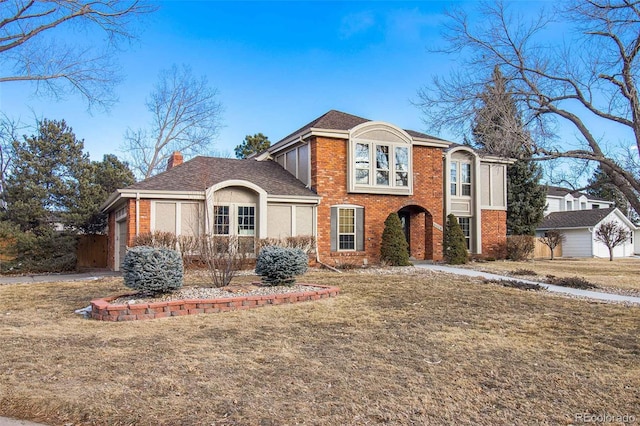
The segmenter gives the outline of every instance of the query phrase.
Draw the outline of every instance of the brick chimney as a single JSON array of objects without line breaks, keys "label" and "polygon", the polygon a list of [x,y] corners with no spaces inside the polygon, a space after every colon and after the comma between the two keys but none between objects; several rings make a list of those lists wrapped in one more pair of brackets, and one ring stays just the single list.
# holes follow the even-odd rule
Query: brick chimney
[{"label": "brick chimney", "polygon": [[182,154],[178,151],[174,151],[171,155],[168,160],[167,166],[167,170],[168,170],[179,165],[183,163],[183,158]]}]

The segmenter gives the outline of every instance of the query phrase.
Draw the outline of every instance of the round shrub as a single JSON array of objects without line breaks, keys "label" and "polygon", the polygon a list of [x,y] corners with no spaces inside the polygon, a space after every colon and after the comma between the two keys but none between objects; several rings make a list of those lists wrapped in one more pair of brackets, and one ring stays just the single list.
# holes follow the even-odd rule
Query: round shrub
[{"label": "round shrub", "polygon": [[268,246],[261,249],[257,257],[255,270],[256,274],[260,275],[264,284],[273,286],[278,285],[293,285],[295,281],[295,276],[300,275],[306,272],[308,263],[308,257],[303,250],[295,248],[288,248],[273,246]]},{"label": "round shrub", "polygon": [[123,262],[123,270],[124,284],[128,287],[142,292],[154,294],[170,292],[178,289],[182,286],[183,280],[183,265],[181,256],[177,251],[164,248],[154,248],[147,246],[139,246],[128,249]]}]

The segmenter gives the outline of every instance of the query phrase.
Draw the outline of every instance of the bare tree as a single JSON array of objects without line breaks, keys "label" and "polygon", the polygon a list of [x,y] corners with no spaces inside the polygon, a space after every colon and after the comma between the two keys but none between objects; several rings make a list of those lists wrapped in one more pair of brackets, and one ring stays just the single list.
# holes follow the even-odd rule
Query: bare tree
[{"label": "bare tree", "polygon": [[[638,164],[640,145],[640,100],[638,88],[640,43],[640,3],[628,0],[577,0],[570,3],[558,1],[558,10],[518,15],[510,10],[518,4],[482,3],[473,19],[462,9],[451,11],[445,33],[447,47],[442,52],[459,55],[456,69],[450,76],[443,79],[436,77],[431,85],[420,90],[418,106],[423,110],[425,122],[436,131],[443,126],[468,133],[475,113],[482,104],[478,95],[489,81],[493,70],[497,65],[508,80],[511,93],[523,114],[523,121],[535,140],[534,153],[542,159],[568,158],[597,163],[629,200],[635,211],[640,212],[640,176],[624,166],[630,161],[623,153],[607,152],[608,147],[599,134],[603,121],[629,131],[637,149],[629,152],[633,163]],[[572,125],[579,137],[574,146],[568,141],[562,141],[562,146],[552,143],[560,123]],[[570,27],[565,40],[558,35],[558,23]]]},{"label": "bare tree", "polygon": [[613,221],[609,221],[601,224],[595,231],[595,240],[604,243],[607,247],[609,251],[609,260],[613,262],[613,254],[614,248],[624,243],[630,239],[630,232],[623,226],[617,222]]},{"label": "bare tree", "polygon": [[27,127],[18,121],[10,118],[5,113],[0,113],[0,209],[6,209],[7,205],[6,196],[6,180],[8,176],[8,170],[15,156],[14,141],[18,140],[18,133]]},{"label": "bare tree", "polygon": [[554,258],[554,252],[555,248],[559,246],[566,238],[564,234],[557,230],[549,230],[541,237],[539,237],[539,241],[548,247],[549,247],[551,253],[550,258],[552,261]]},{"label": "bare tree", "polygon": [[159,80],[146,103],[152,117],[150,129],[127,130],[122,148],[130,157],[132,166],[140,177],[147,178],[163,170],[172,152],[179,151],[186,157],[207,153],[220,128],[222,108],[217,99],[217,90],[210,87],[205,77],[197,78],[193,76],[190,68],[186,66],[180,67],[175,66],[160,73]]},{"label": "bare tree", "polygon": [[[24,0],[3,0],[0,7],[0,63],[3,71],[0,75],[0,83],[23,81],[36,83],[36,93],[45,92],[58,100],[70,91],[78,92],[87,100],[89,107],[96,105],[107,108],[114,102],[113,87],[119,80],[119,74],[112,59],[119,42],[135,38],[132,23],[141,15],[151,12],[154,8],[137,0],[52,0],[46,1]],[[98,43],[86,35],[96,30],[107,36],[106,44]],[[65,44],[60,37],[64,30],[75,36],[72,46]]]}]

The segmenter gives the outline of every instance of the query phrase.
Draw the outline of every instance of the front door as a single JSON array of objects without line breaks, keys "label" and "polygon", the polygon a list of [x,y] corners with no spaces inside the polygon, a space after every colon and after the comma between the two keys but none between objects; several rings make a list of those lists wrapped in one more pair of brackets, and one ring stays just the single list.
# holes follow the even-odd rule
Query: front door
[{"label": "front door", "polygon": [[410,212],[406,211],[401,211],[398,213],[402,226],[402,227],[406,240],[410,247],[411,242],[410,241]]}]

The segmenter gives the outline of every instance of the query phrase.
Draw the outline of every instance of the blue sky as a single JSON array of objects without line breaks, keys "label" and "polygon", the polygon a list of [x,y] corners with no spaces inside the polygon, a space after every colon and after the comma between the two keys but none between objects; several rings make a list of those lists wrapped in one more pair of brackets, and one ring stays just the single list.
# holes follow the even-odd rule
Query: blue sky
[{"label": "blue sky", "polygon": [[29,83],[5,84],[0,87],[1,110],[13,117],[31,123],[34,114],[40,118],[65,119],[85,145],[93,160],[100,160],[105,153],[121,154],[120,148],[126,128],[145,127],[149,120],[144,102],[157,79],[159,71],[174,64],[188,64],[196,75],[206,75],[212,87],[217,89],[224,109],[222,120],[223,128],[213,147],[216,153],[231,153],[247,134],[264,133],[274,142],[332,108],[371,119],[387,121],[408,129],[425,131],[419,110],[410,104],[418,89],[429,81],[433,73],[446,73],[451,59],[429,53],[427,49],[440,43],[440,25],[447,2],[291,2],[274,2],[162,1],[158,11],[146,19],[140,39],[116,58],[122,67],[125,80],[117,89],[119,101],[109,113],[87,113],[85,103],[78,97],[70,97],[64,102],[36,98]]}]

